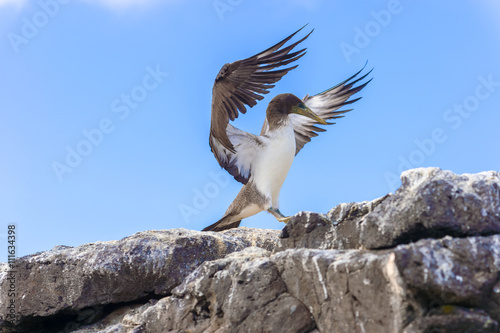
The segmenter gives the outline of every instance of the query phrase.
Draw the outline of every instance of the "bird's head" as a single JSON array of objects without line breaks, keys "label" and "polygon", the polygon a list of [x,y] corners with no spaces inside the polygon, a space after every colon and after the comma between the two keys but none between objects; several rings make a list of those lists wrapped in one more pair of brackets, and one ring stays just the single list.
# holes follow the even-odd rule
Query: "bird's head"
[{"label": "bird's head", "polygon": [[287,116],[294,113],[307,117],[316,121],[322,124],[327,124],[327,122],[314,113],[309,107],[307,107],[301,99],[294,95],[289,93],[284,94],[280,94],[273,98],[269,104],[267,111],[267,117],[273,116],[269,113],[274,113],[275,116],[279,115],[283,116]]}]

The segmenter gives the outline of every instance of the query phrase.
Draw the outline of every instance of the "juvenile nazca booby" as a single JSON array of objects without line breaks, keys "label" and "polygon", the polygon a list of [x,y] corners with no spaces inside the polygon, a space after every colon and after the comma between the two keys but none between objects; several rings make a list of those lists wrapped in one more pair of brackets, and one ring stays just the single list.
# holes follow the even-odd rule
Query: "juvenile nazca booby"
[{"label": "juvenile nazca booby", "polygon": [[291,52],[296,46],[307,38],[312,32],[293,44],[283,47],[301,29],[264,51],[246,59],[224,65],[216,77],[213,90],[209,143],[212,151],[221,167],[225,169],[238,181],[244,184],[239,193],[220,220],[202,230],[205,231],[219,231],[238,227],[241,220],[266,210],[282,222],[290,220],[279,211],[279,196],[281,188],[296,154],[319,132],[326,131],[317,124],[331,125],[327,120],[341,118],[343,114],[351,110],[337,110],[360,99],[348,99],[365,87],[370,81],[354,86],[366,77],[369,73],[355,80],[355,78],[363,69],[348,79],[333,87],[313,96],[306,95],[302,100],[292,94],[279,94],[271,100],[266,111],[266,118],[260,135],[250,134],[233,126],[228,122],[238,117],[239,112],[246,113],[246,106],[253,107],[282,77],[298,65],[279,69],[274,69],[289,64],[301,58],[306,52],[305,48],[295,52]]}]

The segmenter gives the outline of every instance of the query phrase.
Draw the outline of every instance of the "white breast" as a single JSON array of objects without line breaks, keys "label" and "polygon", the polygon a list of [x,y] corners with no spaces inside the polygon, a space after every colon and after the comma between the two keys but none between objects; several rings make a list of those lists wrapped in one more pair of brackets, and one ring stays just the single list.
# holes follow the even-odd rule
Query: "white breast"
[{"label": "white breast", "polygon": [[252,180],[261,193],[267,196],[269,207],[279,208],[279,196],[280,190],[291,166],[294,158],[296,149],[295,140],[295,136],[293,128],[289,122],[287,125],[283,126],[276,130],[271,132],[267,132],[265,136],[261,136],[262,140],[265,144],[256,158],[252,174]]}]

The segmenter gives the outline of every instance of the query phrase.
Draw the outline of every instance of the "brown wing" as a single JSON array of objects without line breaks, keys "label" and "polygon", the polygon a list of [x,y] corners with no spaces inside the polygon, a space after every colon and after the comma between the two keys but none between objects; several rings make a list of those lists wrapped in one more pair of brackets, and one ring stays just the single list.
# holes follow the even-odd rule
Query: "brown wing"
[{"label": "brown wing", "polygon": [[[211,149],[220,165],[224,168],[239,181],[245,184],[250,176],[250,172],[245,172],[242,176],[237,160],[237,148],[230,138],[230,134],[234,131],[234,127],[228,128],[229,120],[237,119],[239,112],[246,113],[246,106],[252,107],[257,104],[257,100],[263,99],[263,94],[267,94],[274,84],[291,70],[297,67],[297,65],[280,69],[275,69],[289,64],[297,60],[305,54],[305,48],[295,52],[291,52],[296,46],[307,38],[312,32],[293,44],[283,47],[291,38],[304,28],[303,27],[297,31],[273,46],[260,53],[246,59],[223,65],[214,82],[211,116],[211,125],[209,142]],[[249,135],[248,141],[251,135],[245,132],[239,131]]]}]

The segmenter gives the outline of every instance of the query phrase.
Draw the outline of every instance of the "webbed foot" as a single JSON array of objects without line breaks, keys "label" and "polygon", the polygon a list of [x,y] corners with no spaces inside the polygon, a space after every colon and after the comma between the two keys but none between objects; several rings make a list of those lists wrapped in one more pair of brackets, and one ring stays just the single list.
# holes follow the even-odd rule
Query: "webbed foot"
[{"label": "webbed foot", "polygon": [[278,210],[280,209],[269,208],[268,211],[270,213],[280,222],[287,224],[292,217],[290,216],[285,216]]}]

